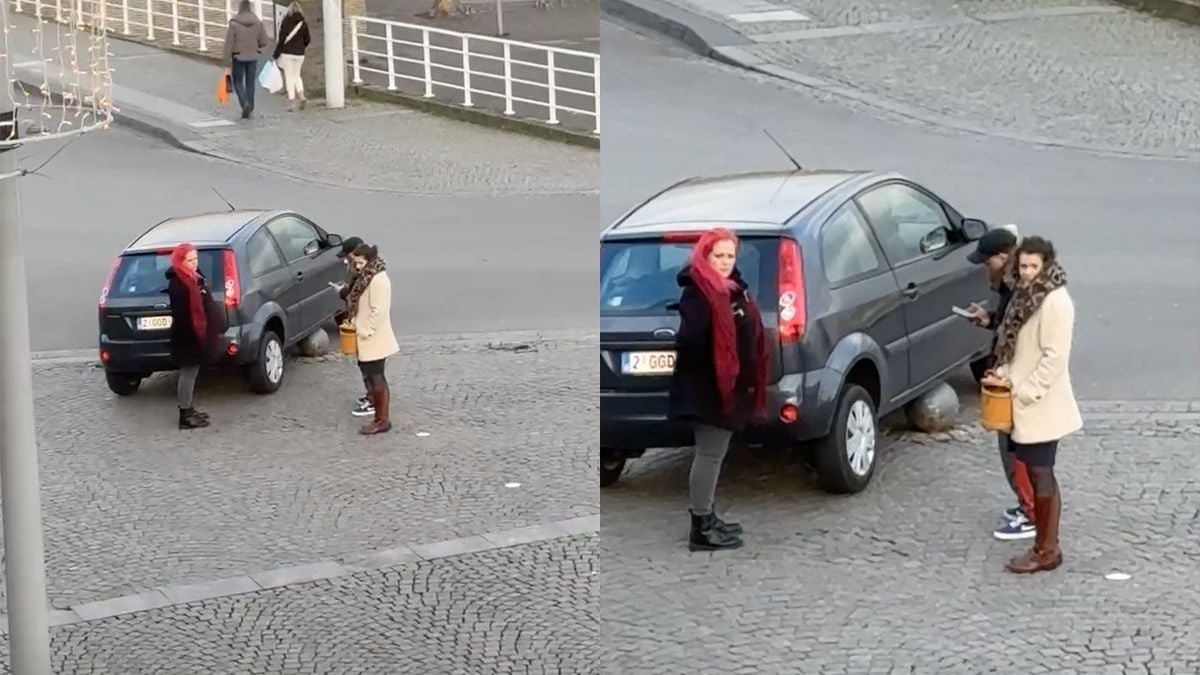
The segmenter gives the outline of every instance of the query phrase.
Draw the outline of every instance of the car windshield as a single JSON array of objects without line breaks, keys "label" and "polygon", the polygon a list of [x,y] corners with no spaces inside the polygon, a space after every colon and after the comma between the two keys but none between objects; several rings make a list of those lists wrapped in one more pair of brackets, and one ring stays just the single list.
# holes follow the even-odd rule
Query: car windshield
[{"label": "car windshield", "polygon": [[[600,293],[601,312],[605,314],[661,313],[680,298],[680,290],[676,278],[679,271],[687,262],[693,246],[692,242],[667,242],[656,240],[613,241],[602,243]],[[776,301],[772,296],[775,284],[769,280],[775,266],[772,262],[777,248],[777,238],[747,238],[740,241],[737,265],[761,307],[775,307]]]},{"label": "car windshield", "polygon": [[[170,253],[149,253],[123,256],[108,294],[108,298],[133,298],[160,295],[165,293],[167,285],[165,274],[170,262]],[[218,279],[223,270],[221,252],[216,250],[200,250],[199,255],[200,270],[209,281],[209,286],[216,292],[218,284],[212,280]]]}]

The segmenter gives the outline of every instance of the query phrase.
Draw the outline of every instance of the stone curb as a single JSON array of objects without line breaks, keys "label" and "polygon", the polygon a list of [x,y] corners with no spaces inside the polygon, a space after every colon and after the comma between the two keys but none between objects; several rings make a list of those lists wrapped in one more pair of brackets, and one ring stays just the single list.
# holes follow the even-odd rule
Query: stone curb
[{"label": "stone curb", "polygon": [[[474,348],[519,353],[531,346],[554,346],[559,342],[598,344],[599,333],[593,330],[573,329],[557,329],[542,331],[518,330],[494,332],[432,334],[397,334],[397,338],[403,345],[446,345],[451,344],[466,345]],[[31,353],[31,360],[35,367],[68,364],[92,364],[99,367],[98,348],[36,351]],[[316,360],[340,356],[332,346],[327,354],[317,357],[303,357],[307,360]],[[336,335],[331,331],[331,345],[336,344]]]},{"label": "stone curb", "polygon": [[[598,533],[600,529],[600,515],[592,515],[444,541],[402,545],[395,548],[358,555],[345,556],[339,561],[332,560],[260,571],[234,577],[164,585],[149,591],[71,605],[67,610],[50,608],[50,626],[63,626],[90,622],[261,591],[330,580],[363,572],[460,556]],[[7,617],[0,614],[0,634],[8,634]]]},{"label": "stone curb", "polygon": [[1116,0],[1119,4],[1163,18],[1179,20],[1192,25],[1200,25],[1200,4],[1192,0]]},{"label": "stone curb", "polygon": [[[996,130],[929,111],[860,90],[841,83],[808,75],[770,63],[748,52],[745,47],[753,42],[725,25],[659,0],[602,0],[601,8],[604,13],[675,39],[702,56],[746,70],[778,78],[806,88],[853,101],[916,121],[981,136],[999,138],[1022,143],[1126,157],[1195,162],[1200,160],[1200,153],[1160,154],[1142,152],[1102,145],[1073,143],[1046,137]],[[1178,4],[1180,0],[1147,0]]]}]

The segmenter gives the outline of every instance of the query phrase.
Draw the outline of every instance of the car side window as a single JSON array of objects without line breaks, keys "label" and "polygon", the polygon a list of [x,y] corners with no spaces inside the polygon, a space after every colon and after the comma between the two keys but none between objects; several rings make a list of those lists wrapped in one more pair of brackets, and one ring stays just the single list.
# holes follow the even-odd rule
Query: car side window
[{"label": "car side window", "polygon": [[285,265],[285,261],[277,249],[268,230],[263,228],[251,237],[247,244],[247,255],[251,274],[255,277],[260,277]]},{"label": "car side window", "polygon": [[881,262],[872,244],[868,227],[859,210],[853,202],[845,204],[829,218],[822,229],[820,236],[822,263],[827,280],[833,285],[879,269]]},{"label": "car side window", "polygon": [[858,200],[877,236],[887,259],[894,266],[922,257],[921,242],[929,233],[949,228],[945,213],[937,201],[910,186],[893,182],[860,195]]},{"label": "car side window", "polygon": [[306,257],[305,249],[314,242],[319,242],[320,238],[316,230],[309,224],[292,216],[284,216],[271,221],[267,224],[267,228],[278,243],[288,264]]}]

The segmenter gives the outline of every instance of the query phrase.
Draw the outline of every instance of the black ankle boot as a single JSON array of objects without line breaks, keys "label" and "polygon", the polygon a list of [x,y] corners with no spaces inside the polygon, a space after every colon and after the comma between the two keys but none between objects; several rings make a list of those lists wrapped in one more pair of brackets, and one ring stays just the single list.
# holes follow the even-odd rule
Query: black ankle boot
[{"label": "black ankle boot", "polygon": [[180,407],[179,414],[179,429],[195,429],[208,427],[210,423],[208,419],[203,417],[198,416],[193,408],[184,409]]},{"label": "black ankle boot", "polygon": [[716,529],[724,533],[731,535],[742,535],[744,531],[743,527],[738,523],[725,522],[718,516],[717,516],[714,509],[713,516]]},{"label": "black ankle boot", "polygon": [[691,528],[689,538],[689,550],[693,552],[700,551],[710,551],[740,548],[743,544],[741,538],[735,534],[718,529],[717,524],[717,519],[714,514],[698,515],[691,513]]}]

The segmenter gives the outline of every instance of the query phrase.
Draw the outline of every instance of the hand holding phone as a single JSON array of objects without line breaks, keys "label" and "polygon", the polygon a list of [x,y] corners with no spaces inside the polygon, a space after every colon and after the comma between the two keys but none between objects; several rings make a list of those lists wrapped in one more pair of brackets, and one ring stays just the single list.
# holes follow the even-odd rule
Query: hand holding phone
[{"label": "hand holding phone", "polygon": [[336,282],[328,282],[328,285],[336,290],[340,291],[345,287],[345,283]]}]

